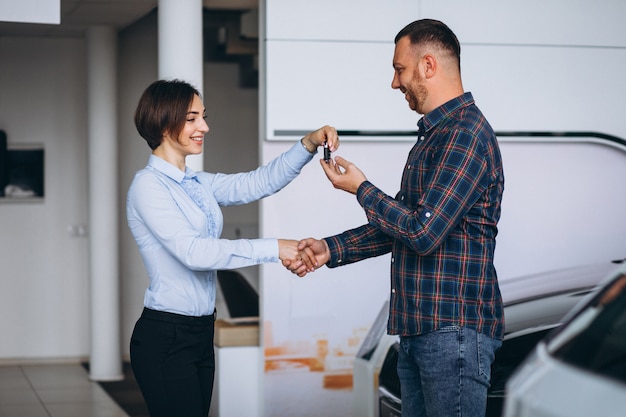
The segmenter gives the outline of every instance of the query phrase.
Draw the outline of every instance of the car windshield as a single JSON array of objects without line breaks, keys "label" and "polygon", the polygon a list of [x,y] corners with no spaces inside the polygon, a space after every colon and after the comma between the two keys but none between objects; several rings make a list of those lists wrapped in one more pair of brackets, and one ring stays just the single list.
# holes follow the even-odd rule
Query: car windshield
[{"label": "car windshield", "polygon": [[548,349],[555,357],[575,366],[622,381],[626,383],[626,274],[621,274],[596,295],[589,305],[580,311],[564,326],[552,335],[548,344]]}]

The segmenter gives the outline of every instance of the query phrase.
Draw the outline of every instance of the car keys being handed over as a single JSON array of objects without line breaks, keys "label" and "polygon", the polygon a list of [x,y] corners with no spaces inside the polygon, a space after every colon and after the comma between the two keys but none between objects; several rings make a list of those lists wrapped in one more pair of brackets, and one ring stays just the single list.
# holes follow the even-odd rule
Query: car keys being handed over
[{"label": "car keys being handed over", "polygon": [[326,142],[325,140],[323,144],[324,156],[324,161],[327,163],[329,163],[331,156],[331,152],[328,146],[327,140]]}]

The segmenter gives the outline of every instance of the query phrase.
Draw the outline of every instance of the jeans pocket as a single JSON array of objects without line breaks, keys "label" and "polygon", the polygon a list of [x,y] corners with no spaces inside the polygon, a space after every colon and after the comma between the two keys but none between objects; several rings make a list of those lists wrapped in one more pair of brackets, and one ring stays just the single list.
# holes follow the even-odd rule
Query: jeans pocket
[{"label": "jeans pocket", "polygon": [[491,367],[495,358],[495,354],[501,345],[501,341],[480,333],[476,333],[477,337],[478,355],[478,360],[479,376],[485,379],[488,385],[491,379]]}]

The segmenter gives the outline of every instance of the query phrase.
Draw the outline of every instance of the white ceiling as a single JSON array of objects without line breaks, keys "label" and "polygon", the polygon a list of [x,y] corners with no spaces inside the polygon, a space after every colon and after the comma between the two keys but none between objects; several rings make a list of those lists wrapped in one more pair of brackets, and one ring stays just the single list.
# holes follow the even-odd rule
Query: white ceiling
[{"label": "white ceiling", "polygon": [[[158,0],[61,0],[61,25],[0,22],[0,36],[83,36],[86,28],[95,25],[106,25],[122,29],[141,18],[158,6]],[[203,0],[203,6],[210,9],[233,10],[245,10],[258,8],[258,0]]]}]

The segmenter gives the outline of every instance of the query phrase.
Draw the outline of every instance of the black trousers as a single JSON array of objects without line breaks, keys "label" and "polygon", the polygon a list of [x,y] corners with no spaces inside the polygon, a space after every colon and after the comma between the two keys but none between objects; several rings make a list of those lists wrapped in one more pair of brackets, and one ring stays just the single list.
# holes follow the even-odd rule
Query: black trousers
[{"label": "black trousers", "polygon": [[132,369],[142,393],[151,417],[208,417],[214,381],[215,361],[213,344],[215,315],[198,317],[186,316],[144,308],[141,316],[136,324],[131,338],[130,351]]}]

